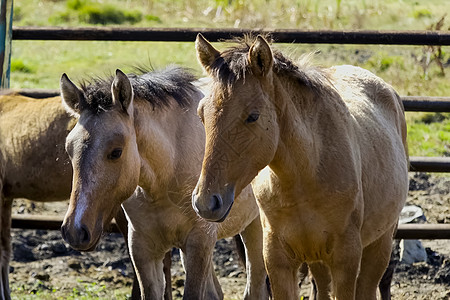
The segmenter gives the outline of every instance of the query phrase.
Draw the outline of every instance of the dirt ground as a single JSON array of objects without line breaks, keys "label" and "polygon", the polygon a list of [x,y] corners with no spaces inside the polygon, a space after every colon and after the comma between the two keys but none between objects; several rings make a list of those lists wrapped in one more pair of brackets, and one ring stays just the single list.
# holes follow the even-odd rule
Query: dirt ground
[{"label": "dirt ground", "polygon": [[[70,248],[62,239],[59,231],[12,229],[13,253],[10,271],[10,279],[13,299],[126,299],[131,292],[133,271],[122,236],[118,234],[105,234],[95,252],[81,253]],[[421,240],[428,254],[427,262],[410,265],[401,264],[397,266],[392,285],[393,299],[399,300],[442,299],[450,299],[450,240]],[[432,177],[423,173],[411,174],[409,197],[406,204],[421,206],[428,223],[450,223],[450,178],[446,176]],[[226,299],[241,299],[245,284],[245,271],[238,260],[233,239],[227,239],[217,242],[214,258],[216,269]],[[14,204],[14,213],[56,215],[63,216],[67,207],[67,202],[49,203],[35,203],[18,198]],[[178,251],[173,250],[172,283],[174,299],[181,299],[183,291],[184,275]],[[301,296],[308,300],[310,284],[307,282],[302,285]]]}]

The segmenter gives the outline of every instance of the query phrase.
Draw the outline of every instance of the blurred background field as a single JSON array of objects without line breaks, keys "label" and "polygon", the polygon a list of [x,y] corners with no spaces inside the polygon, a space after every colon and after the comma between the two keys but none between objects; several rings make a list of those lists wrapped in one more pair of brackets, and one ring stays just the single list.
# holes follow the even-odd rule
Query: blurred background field
[{"label": "blurred background field", "polygon": [[[416,30],[450,30],[450,7],[447,0],[373,0],[323,0],[319,1],[305,0],[229,0],[201,1],[162,0],[158,1],[142,0],[14,0],[14,26],[110,26],[224,28],[278,28],[321,29]],[[173,63],[191,68],[199,76],[203,75],[195,59],[194,43],[158,42],[55,41],[54,41],[13,41],[11,88],[58,88],[60,75],[65,72],[76,81],[111,74],[117,68],[130,73],[136,65],[158,68]],[[372,45],[337,45],[275,44],[280,49],[294,58],[306,53],[315,52],[314,63],[324,66],[351,64],[367,68],[391,84],[402,95],[450,96],[450,47],[394,46]],[[436,156],[450,156],[450,114],[408,113],[411,155]],[[225,48],[224,44],[214,44],[220,49]]]}]

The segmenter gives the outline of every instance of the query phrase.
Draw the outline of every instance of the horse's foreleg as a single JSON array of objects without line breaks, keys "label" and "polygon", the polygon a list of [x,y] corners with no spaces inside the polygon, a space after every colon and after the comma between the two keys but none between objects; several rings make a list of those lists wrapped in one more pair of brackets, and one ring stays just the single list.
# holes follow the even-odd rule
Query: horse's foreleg
[{"label": "horse's foreleg", "polygon": [[212,261],[212,255],[216,240],[216,235],[214,234],[208,235],[204,233],[204,229],[194,229],[190,232],[183,249],[183,254],[182,258],[186,273],[186,278],[183,299],[186,300],[198,300],[203,299],[208,300],[223,299],[223,294],[220,285],[214,272],[214,267]]},{"label": "horse's foreleg", "polygon": [[298,276],[298,270],[300,266],[299,262],[289,257],[289,256],[279,239],[271,233],[265,233],[264,240],[264,258],[270,282],[273,298],[275,300],[287,300],[298,299],[299,295]]},{"label": "horse's foreleg", "polygon": [[358,277],[356,293],[356,299],[361,299],[376,300],[376,293],[377,287],[388,265],[391,254],[394,227],[377,240],[363,249],[360,272]]},{"label": "horse's foreleg", "polygon": [[[355,296],[357,275],[359,270],[362,252],[362,247],[359,235],[359,231],[357,229],[351,230],[350,228],[347,233],[337,238],[334,245],[331,259],[328,263],[330,268],[333,286],[332,291],[336,300],[354,300]],[[358,299],[367,299],[365,298],[355,298]]]},{"label": "horse's foreleg", "polygon": [[313,276],[315,284],[315,288],[312,288],[310,299],[313,300],[329,300],[331,292],[331,278],[329,268],[325,264],[318,262],[313,263],[309,263],[309,267]]},{"label": "horse's foreleg", "polygon": [[267,273],[266,273],[263,256],[263,236],[261,224],[259,217],[258,217],[250,223],[250,225],[240,234],[244,242],[246,259],[247,285],[244,294],[244,299],[253,299],[257,300],[262,299],[269,299],[269,287],[266,282]]},{"label": "horse's foreleg", "polygon": [[9,264],[11,253],[11,219],[12,199],[5,199],[0,190],[0,205],[1,213],[0,211],[1,225],[0,231],[1,235],[0,248],[1,277],[0,288],[1,288],[0,293],[1,299],[10,300],[9,279]]},{"label": "horse's foreleg", "polygon": [[163,268],[164,251],[158,255],[157,255],[149,249],[148,245],[152,244],[142,238],[143,234],[138,238],[135,236],[138,234],[130,230],[128,239],[130,256],[132,260],[136,276],[139,283],[139,287],[141,294],[141,299],[163,299],[165,290],[165,278]]},{"label": "horse's foreleg", "polygon": [[[115,219],[117,225],[119,230],[122,234],[125,240],[128,249],[129,249],[128,244],[128,223],[122,208],[120,208],[116,214]],[[131,299],[133,300],[137,300],[141,298],[139,287],[139,285],[133,266],[133,281]]]}]

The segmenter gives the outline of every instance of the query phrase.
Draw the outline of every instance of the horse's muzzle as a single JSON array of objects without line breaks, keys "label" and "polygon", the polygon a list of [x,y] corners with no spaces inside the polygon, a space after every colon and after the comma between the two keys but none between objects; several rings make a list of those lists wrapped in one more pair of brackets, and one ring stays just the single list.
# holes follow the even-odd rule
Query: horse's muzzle
[{"label": "horse's muzzle", "polygon": [[199,216],[208,221],[215,222],[223,222],[228,215],[231,209],[234,202],[234,186],[227,186],[225,193],[221,194],[219,193],[207,194],[203,194],[196,188],[192,195],[192,205],[194,210]]},{"label": "horse's muzzle", "polygon": [[92,239],[92,235],[86,225],[81,224],[80,226],[72,226],[68,223],[65,222],[61,227],[61,231],[63,239],[74,249],[80,251],[90,251],[94,250],[98,242],[98,238],[94,240]]}]

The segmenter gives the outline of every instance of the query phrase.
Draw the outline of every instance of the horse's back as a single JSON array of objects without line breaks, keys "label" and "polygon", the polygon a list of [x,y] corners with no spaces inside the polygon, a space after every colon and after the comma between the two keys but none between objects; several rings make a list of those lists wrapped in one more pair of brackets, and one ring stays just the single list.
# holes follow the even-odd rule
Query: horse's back
[{"label": "horse's back", "polygon": [[406,125],[403,105],[400,98],[394,89],[388,84],[380,78],[369,71],[358,67],[350,66],[341,66],[331,69],[335,71],[333,75],[333,84],[345,103],[354,121],[355,127],[355,131],[362,137],[368,134],[374,139],[381,139],[386,136],[397,141],[399,136],[401,142],[406,148]]},{"label": "horse's back", "polygon": [[55,97],[43,99],[35,99],[13,93],[0,96],[0,143],[1,155],[4,162],[4,192],[7,197],[22,197],[34,200],[62,200],[69,195],[71,182],[71,169],[64,146],[66,136],[70,128],[74,125],[74,121],[64,110],[61,104],[60,97]]},{"label": "horse's back", "polygon": [[403,106],[400,98],[394,89],[382,79],[371,72],[362,68],[348,65],[334,67],[331,69],[333,73],[333,83],[343,99],[349,107],[352,113],[357,113],[357,110],[366,107],[366,109],[373,108],[373,112],[377,114],[382,114],[386,117],[392,115],[395,119],[404,114]]}]

